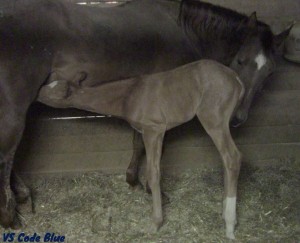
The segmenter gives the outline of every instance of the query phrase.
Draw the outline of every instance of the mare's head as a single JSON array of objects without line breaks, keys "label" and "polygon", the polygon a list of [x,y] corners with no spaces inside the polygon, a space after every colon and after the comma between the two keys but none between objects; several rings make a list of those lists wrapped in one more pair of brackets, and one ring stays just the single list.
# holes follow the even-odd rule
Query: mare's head
[{"label": "mare's head", "polygon": [[266,78],[274,71],[275,67],[274,56],[279,46],[289,34],[290,28],[278,35],[274,35],[269,26],[262,22],[258,21],[254,12],[250,17],[229,9],[204,2],[196,0],[182,0],[180,10],[178,21],[188,38],[189,42],[194,49],[194,52],[198,54],[197,59],[214,59],[230,67],[238,73],[245,87],[245,96],[232,121],[232,126],[238,126],[247,120],[248,112],[254,96],[262,86]]},{"label": "mare's head", "polygon": [[275,62],[274,57],[277,52],[277,50],[289,33],[291,27],[276,36],[271,31],[269,26],[261,22],[257,21],[255,12],[249,18],[248,22],[249,30],[242,45],[230,65],[230,67],[237,72],[245,87],[245,95],[232,120],[231,125],[236,127],[244,123],[247,119],[250,106],[256,93],[261,90],[266,79],[275,69]]}]

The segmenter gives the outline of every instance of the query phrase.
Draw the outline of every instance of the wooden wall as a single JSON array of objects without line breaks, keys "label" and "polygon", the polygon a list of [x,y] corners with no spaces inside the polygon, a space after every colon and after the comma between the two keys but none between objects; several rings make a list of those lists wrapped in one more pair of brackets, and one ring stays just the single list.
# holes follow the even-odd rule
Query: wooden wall
[{"label": "wooden wall", "polygon": [[[222,6],[233,9],[242,13],[250,15],[252,12],[256,11],[259,19],[265,22],[270,25],[275,33],[281,31],[289,25],[294,21],[300,21],[300,0],[284,0],[286,1],[278,0],[271,0],[267,1],[255,0],[207,0],[203,2],[207,2]],[[115,0],[117,1],[109,0],[63,0],[66,1],[76,3],[80,3],[85,2],[90,5],[103,7],[106,6],[112,6],[115,4],[103,4],[109,2],[118,2],[120,3],[129,2],[132,0]],[[165,0],[168,1],[175,1],[180,2],[180,0]],[[97,1],[101,4],[96,5]]]},{"label": "wooden wall", "polygon": [[[129,162],[132,151],[132,129],[123,121],[113,118],[65,119],[52,120],[53,117],[85,117],[93,114],[70,110],[66,112],[51,109],[47,110],[43,109],[43,113],[37,118],[29,119],[27,129],[18,154],[18,165],[21,171],[38,173],[43,172],[76,172],[98,170],[109,172],[117,172],[124,171]],[[277,70],[270,78],[263,92],[256,100],[251,108],[248,121],[240,128],[232,129],[233,137],[244,155],[244,163],[254,166],[263,166],[288,160],[300,162],[300,114],[299,110],[300,98],[300,66],[289,63],[283,60],[279,60]],[[165,148],[162,165],[174,171],[204,166],[209,167],[221,166],[219,155],[211,141],[197,120],[193,121],[168,132],[165,141]]]},{"label": "wooden wall", "polygon": [[[66,172],[77,172],[99,170],[106,172],[117,172],[124,171],[130,160],[132,152],[132,130],[125,122],[112,118],[68,119],[54,119],[52,118],[77,117],[89,116],[92,114],[75,111],[65,111],[50,109],[42,109],[42,113],[37,117],[29,116],[26,132],[18,153],[17,165],[20,171],[33,173]],[[244,155],[243,163],[252,166],[272,165],[274,163],[296,162],[300,165],[300,65],[291,63],[279,58],[277,62],[278,66],[275,72],[270,78],[261,95],[257,98],[250,111],[249,119],[242,127],[232,130],[234,138]],[[195,120],[169,132],[166,137],[166,145],[162,163],[165,170],[173,171],[204,166],[209,167],[221,166],[220,158],[211,140],[203,130],[198,121]],[[299,20],[300,6],[300,1],[292,0],[281,1],[277,0],[264,1],[256,0],[211,0],[211,2],[236,9],[249,14],[256,9],[259,18],[274,24],[273,28],[280,30],[295,18]]]},{"label": "wooden wall", "polygon": [[236,0],[209,0],[205,2],[210,2],[216,4],[233,9],[246,14],[250,14],[255,11],[256,11],[259,19],[264,21],[269,24],[270,24],[274,31],[279,31],[287,25],[295,20],[300,21],[300,1],[296,0],[271,0],[267,1],[255,0],[242,0],[244,1]]}]

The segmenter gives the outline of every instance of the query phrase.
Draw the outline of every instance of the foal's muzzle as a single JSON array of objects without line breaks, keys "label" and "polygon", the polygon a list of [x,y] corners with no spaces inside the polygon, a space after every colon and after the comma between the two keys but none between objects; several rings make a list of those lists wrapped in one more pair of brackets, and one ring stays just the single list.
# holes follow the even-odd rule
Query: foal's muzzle
[{"label": "foal's muzzle", "polygon": [[238,127],[243,124],[246,120],[247,119],[239,119],[241,118],[234,117],[230,122],[230,126],[233,127]]}]

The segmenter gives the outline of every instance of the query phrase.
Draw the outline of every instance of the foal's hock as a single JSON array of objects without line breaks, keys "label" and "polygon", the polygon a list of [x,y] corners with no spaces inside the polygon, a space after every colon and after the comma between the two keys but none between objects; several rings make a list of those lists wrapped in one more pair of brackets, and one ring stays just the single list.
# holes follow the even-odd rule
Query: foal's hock
[{"label": "foal's hock", "polygon": [[42,87],[38,99],[44,103],[51,106],[65,108],[71,107],[114,116],[127,120],[131,125],[142,134],[146,149],[147,161],[147,181],[152,192],[153,202],[153,227],[156,231],[163,223],[160,182],[160,164],[162,145],[165,132],[170,129],[186,122],[197,116],[202,125],[214,142],[222,158],[225,170],[224,182],[225,186],[223,216],[226,223],[226,236],[234,239],[234,227],[236,223],[236,205],[237,183],[241,160],[241,155],[230,134],[229,123],[244,94],[244,87],[236,73],[223,65],[211,60],[202,60],[165,72],[142,76],[91,87],[83,87],[79,82],[56,81]]}]

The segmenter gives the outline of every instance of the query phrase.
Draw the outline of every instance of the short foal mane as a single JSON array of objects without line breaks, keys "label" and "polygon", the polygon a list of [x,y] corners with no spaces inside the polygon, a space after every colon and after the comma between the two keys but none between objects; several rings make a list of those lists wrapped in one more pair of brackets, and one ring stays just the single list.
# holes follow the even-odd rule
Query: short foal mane
[{"label": "short foal mane", "polygon": [[197,0],[182,0],[181,2],[178,22],[186,32],[192,32],[199,40],[203,41],[224,40],[229,41],[242,42],[249,33],[250,32],[259,35],[264,48],[267,50],[272,47],[273,35],[269,26],[261,21],[257,21],[257,27],[256,31],[248,26],[248,22],[249,16],[242,14],[230,9],[204,2]]}]

